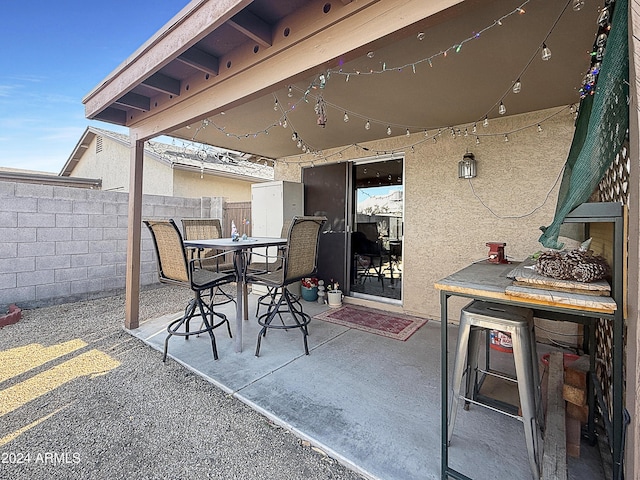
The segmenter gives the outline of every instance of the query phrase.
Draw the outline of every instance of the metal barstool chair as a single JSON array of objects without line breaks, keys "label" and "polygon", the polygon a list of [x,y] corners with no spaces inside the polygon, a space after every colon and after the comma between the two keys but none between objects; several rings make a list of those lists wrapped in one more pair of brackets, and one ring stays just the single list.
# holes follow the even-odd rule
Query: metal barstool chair
[{"label": "metal barstool chair", "polygon": [[[462,309],[458,337],[452,382],[451,403],[449,409],[448,442],[451,442],[459,401],[464,399],[465,405],[472,404],[482,406],[518,419],[523,422],[526,443],[531,470],[534,478],[539,479],[542,454],[542,428],[543,422],[540,380],[532,309],[480,301],[473,301]],[[516,375],[515,379],[488,369],[479,372],[517,382],[522,415],[514,415],[502,409],[491,406],[478,400],[478,360],[481,332],[497,330],[511,334]],[[461,396],[462,378],[466,374],[465,394]]]}]

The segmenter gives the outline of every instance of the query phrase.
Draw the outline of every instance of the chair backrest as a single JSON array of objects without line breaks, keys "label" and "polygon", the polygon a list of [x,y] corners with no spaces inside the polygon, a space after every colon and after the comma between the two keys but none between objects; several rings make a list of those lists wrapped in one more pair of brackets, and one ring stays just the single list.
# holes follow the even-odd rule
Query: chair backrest
[{"label": "chair backrest", "polygon": [[186,256],[181,233],[173,220],[144,220],[143,223],[149,228],[155,247],[157,261],[159,281],[169,283],[190,283]]},{"label": "chair backrest", "polygon": [[315,216],[296,216],[292,218],[287,237],[287,248],[284,265],[284,282],[286,284],[311,276],[316,272],[319,240],[319,234],[327,218]]},{"label": "chair backrest", "polygon": [[222,229],[220,220],[216,218],[183,218],[182,221],[184,239],[189,240],[216,239],[222,237]]},{"label": "chair backrest", "polygon": [[372,242],[378,242],[380,237],[379,236],[378,226],[376,222],[367,222],[365,223],[358,223],[356,227],[356,231],[361,232],[365,235],[368,240]]}]

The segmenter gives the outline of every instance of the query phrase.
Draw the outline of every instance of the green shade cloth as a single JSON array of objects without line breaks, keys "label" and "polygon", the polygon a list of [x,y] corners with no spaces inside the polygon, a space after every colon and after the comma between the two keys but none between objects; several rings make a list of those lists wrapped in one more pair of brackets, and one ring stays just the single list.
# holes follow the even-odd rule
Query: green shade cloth
[{"label": "green shade cloth", "polygon": [[566,215],[579,205],[587,201],[598,185],[620,150],[626,137],[629,123],[629,93],[628,28],[627,22],[628,12],[627,0],[618,0],[613,11],[612,24],[606,44],[606,50],[598,77],[595,94],[584,97],[581,102],[574,135],[559,191],[555,215],[552,223],[547,227],[540,227],[544,232],[538,240],[546,248],[560,249],[564,245],[558,242],[560,227]]}]

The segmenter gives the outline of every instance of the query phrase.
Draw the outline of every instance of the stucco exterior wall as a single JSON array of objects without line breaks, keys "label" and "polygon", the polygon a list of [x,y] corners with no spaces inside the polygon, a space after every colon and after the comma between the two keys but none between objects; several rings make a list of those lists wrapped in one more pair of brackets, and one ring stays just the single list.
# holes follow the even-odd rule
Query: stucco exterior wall
[{"label": "stucco exterior wall", "polygon": [[[102,150],[97,153],[96,144],[99,136],[96,136],[72,172],[71,176],[102,179],[102,190],[111,191],[128,192],[129,188],[130,164],[130,148],[106,136],[102,137]],[[173,191],[173,177],[172,170],[169,165],[165,165],[155,160],[145,156],[144,163],[143,190],[145,194],[171,196]]]},{"label": "stucco exterior wall", "polygon": [[[341,161],[372,158],[371,151],[405,151],[405,211],[403,265],[403,310],[408,313],[438,319],[440,314],[439,295],[433,286],[435,282],[475,261],[487,258],[487,241],[505,242],[508,258],[521,260],[541,249],[539,227],[551,223],[554,214],[560,175],[572,141],[574,117],[567,110],[551,119],[544,120],[559,109],[555,109],[491,120],[488,127],[477,126],[481,144],[476,145],[474,136],[454,138],[445,130],[435,143],[429,141],[413,147],[424,135],[401,136],[367,144],[368,152],[356,147],[343,151]],[[275,174],[278,180],[301,181],[299,162],[310,164],[312,157],[294,157],[277,162]],[[478,176],[470,181],[457,178],[457,165],[467,151],[474,153],[478,164]],[[450,301],[450,320],[457,319],[461,307],[466,303],[461,298]],[[504,141],[504,132],[510,132],[509,143]],[[542,124],[543,131],[539,133],[536,126]]]},{"label": "stucco exterior wall", "polygon": [[[173,172],[174,177],[173,188],[173,196],[196,197],[203,197],[210,196],[226,198],[230,202],[240,202],[251,201],[251,186],[252,182],[221,177],[215,177],[208,175],[204,175],[202,179],[199,172],[195,172],[175,169]],[[145,175],[146,173],[146,163],[145,165]]]}]

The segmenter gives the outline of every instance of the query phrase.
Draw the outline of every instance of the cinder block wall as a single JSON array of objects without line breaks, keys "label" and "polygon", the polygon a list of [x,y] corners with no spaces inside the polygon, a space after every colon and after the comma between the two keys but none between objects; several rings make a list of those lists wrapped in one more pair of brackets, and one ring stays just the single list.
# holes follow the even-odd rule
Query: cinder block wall
[{"label": "cinder block wall", "polygon": [[[109,295],[125,290],[128,212],[128,193],[91,190],[68,187],[7,182],[0,182],[0,313],[5,312],[9,304],[15,303],[22,308],[30,308]],[[145,195],[143,199],[143,218],[173,218],[177,220],[183,217],[222,217],[224,200],[219,198],[188,198]],[[141,255],[141,286],[157,284],[156,265],[152,241],[147,230],[143,227]]]}]

